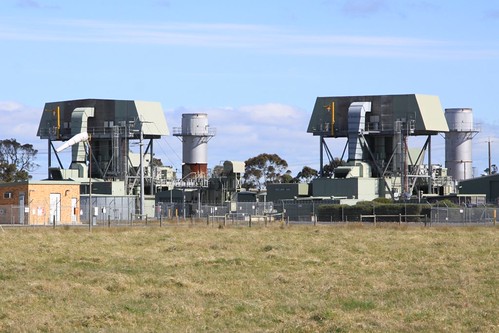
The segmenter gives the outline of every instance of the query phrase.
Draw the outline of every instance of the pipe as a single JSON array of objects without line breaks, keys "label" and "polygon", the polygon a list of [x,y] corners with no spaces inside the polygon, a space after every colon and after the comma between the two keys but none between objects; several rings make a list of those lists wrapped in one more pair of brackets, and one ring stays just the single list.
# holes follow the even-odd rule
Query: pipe
[{"label": "pipe", "polygon": [[335,105],[334,100],[331,104],[331,135],[334,136],[335,134],[334,130],[335,120]]}]

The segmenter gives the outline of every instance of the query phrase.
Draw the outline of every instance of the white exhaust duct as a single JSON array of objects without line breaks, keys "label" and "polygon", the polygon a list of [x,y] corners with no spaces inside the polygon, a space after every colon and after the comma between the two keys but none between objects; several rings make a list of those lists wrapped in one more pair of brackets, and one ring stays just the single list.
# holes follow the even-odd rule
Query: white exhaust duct
[{"label": "white exhaust duct", "polygon": [[359,134],[365,130],[365,116],[366,112],[371,112],[371,102],[352,102],[348,110],[348,127],[349,161],[359,161],[364,160],[363,156],[363,152],[359,137]]},{"label": "white exhaust duct", "polygon": [[74,136],[70,139],[57,148],[56,151],[58,153],[77,143],[82,142],[88,141],[88,134],[87,132],[83,132]]}]

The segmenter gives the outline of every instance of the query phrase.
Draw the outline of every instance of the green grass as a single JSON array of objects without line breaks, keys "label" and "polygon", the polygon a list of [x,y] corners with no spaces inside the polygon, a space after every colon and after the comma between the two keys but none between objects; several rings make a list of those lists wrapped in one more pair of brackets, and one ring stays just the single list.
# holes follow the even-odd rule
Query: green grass
[{"label": "green grass", "polygon": [[91,233],[84,229],[6,229],[0,232],[0,332],[66,332],[70,331],[99,332],[216,331],[271,332],[499,332],[499,260],[498,229],[483,227],[471,228],[369,227],[356,225],[352,227],[306,226],[255,228],[178,227],[156,228],[94,228]]}]

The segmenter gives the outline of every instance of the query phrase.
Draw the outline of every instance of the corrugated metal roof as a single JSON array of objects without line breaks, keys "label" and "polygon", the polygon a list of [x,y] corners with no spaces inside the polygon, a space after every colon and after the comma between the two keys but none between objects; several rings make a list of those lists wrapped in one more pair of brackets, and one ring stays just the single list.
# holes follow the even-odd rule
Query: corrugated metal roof
[{"label": "corrugated metal roof", "polygon": [[371,102],[371,112],[367,113],[366,118],[366,130],[374,134],[378,132],[382,135],[389,135],[395,132],[395,122],[399,120],[414,120],[414,133],[411,135],[427,135],[436,134],[440,132],[448,132],[448,128],[444,112],[440,103],[438,96],[414,94],[407,94],[403,95],[383,95],[361,96],[321,97],[317,98],[310,120],[308,127],[307,132],[326,137],[346,137],[348,134],[348,110],[351,104],[355,102]]},{"label": "corrugated metal roof", "polygon": [[89,117],[86,125],[88,133],[94,137],[112,137],[112,126],[118,126],[125,127],[136,130],[133,136],[138,137],[138,130],[141,122],[143,126],[143,134],[145,138],[164,136],[170,134],[164,113],[160,103],[156,102],[125,100],[91,99],[82,99],[78,100],[72,100],[52,102],[46,103],[42,114],[37,134],[41,139],[61,140],[66,141],[74,134],[71,127],[76,125],[72,122],[72,115],[74,110],[78,108],[94,108],[94,115]]}]

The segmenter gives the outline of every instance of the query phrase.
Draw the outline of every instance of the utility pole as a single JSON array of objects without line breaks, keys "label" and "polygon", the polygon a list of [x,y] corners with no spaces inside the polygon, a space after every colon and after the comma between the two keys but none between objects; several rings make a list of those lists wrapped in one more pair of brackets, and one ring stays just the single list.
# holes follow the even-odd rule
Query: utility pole
[{"label": "utility pole", "polygon": [[489,136],[488,143],[488,175],[491,175],[492,172],[491,167],[492,166],[491,163],[491,140]]},{"label": "utility pole", "polygon": [[87,141],[89,160],[89,175],[88,173],[89,181],[89,231],[93,230],[92,229],[93,218],[92,209],[92,152],[90,143],[90,139],[89,137]]}]

